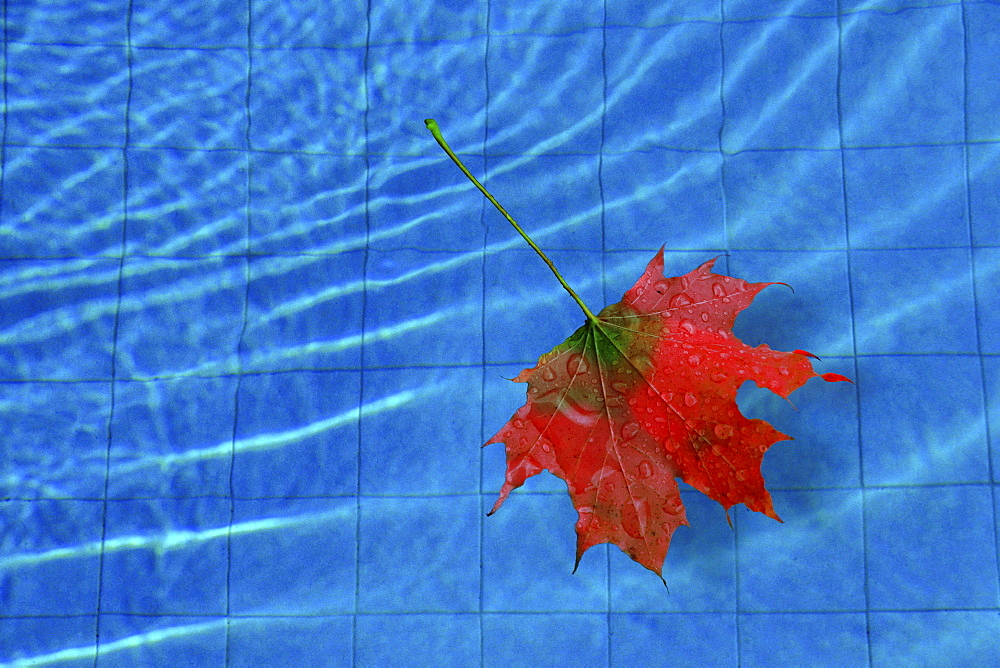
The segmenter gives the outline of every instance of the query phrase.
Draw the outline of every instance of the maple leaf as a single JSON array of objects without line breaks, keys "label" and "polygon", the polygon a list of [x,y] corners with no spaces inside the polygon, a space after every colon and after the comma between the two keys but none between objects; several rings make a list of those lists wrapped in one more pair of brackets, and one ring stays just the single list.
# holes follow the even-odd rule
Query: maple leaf
[{"label": "maple leaf", "polygon": [[[712,273],[714,258],[681,278],[664,277],[662,247],[621,302],[608,306],[566,340],[512,380],[528,383],[527,402],[487,444],[505,443],[507,459],[506,480],[490,515],[528,478],[546,469],[566,481],[572,502],[578,513],[576,566],[587,549],[604,542],[614,543],[633,559],[660,576],[673,532],[688,521],[676,481],[678,477],[728,509],[738,502],[779,521],[760,470],[763,455],[773,443],[789,438],[762,420],[745,418],[736,405],[737,390],[749,379],[785,398],[816,375],[805,351],[784,352],[746,345],[731,332],[734,320],[769,283],[753,283]],[[847,378],[833,373],[820,376],[829,382]]]},{"label": "maple leaf", "polygon": [[581,308],[588,320],[574,334],[512,380],[528,383],[527,402],[487,444],[504,443],[507,461],[505,481],[490,516],[530,477],[547,470],[564,480],[578,514],[576,568],[585,551],[596,544],[612,543],[662,579],[662,568],[674,530],[688,523],[676,479],[681,479],[715,500],[727,510],[738,502],[779,521],[760,470],[764,453],[777,441],[789,439],[764,420],[745,418],[736,404],[737,389],[749,379],[785,398],[815,376],[831,382],[850,380],[836,373],[816,374],[806,351],[780,352],[763,345],[750,348],[731,332],[735,319],[769,283],[753,283],[713,273],[714,258],[682,277],[668,278],[663,275],[663,248],[653,257],[639,281],[617,302],[594,315],[539,248],[451,150],[433,119],[424,121],[445,152],[549,266],[556,278]]}]

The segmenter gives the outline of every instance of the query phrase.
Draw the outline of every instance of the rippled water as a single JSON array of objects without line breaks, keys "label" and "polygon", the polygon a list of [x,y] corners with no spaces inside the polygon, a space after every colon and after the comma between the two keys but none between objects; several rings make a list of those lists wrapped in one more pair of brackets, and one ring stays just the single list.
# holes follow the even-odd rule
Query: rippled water
[{"label": "rippled water", "polygon": [[[31,0],[4,5],[0,240],[0,665],[891,665],[902,663],[985,665],[999,653],[1000,295],[1000,79],[1000,5],[992,1],[606,2],[258,2],[239,4],[104,0],[78,4]],[[740,391],[741,409],[796,437],[769,451],[763,470],[784,525],[735,507],[731,530],[719,505],[684,487],[690,527],[677,532],[663,571],[671,592],[614,546],[590,549],[573,575],[575,514],[559,479],[536,476],[487,519],[505,470],[501,446],[479,447],[524,401],[524,387],[506,381],[575,331],[583,316],[545,266],[439,150],[422,121],[436,118],[449,142],[542,248],[593,311],[618,300],[662,245],[668,275],[680,275],[719,254],[719,272],[794,286],[768,288],[738,320],[736,331],[748,344],[819,354],[818,370],[855,378],[852,389],[812,383],[785,401],[749,386]]]}]

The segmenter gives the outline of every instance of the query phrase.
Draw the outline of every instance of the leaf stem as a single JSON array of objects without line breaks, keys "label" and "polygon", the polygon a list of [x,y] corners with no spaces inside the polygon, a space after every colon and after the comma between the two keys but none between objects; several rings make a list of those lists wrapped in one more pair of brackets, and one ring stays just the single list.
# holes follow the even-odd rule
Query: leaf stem
[{"label": "leaf stem", "polygon": [[446,153],[465,175],[498,210],[548,266],[563,287],[577,303],[590,321],[596,323],[598,319],[586,305],[574,290],[567,283],[556,268],[553,263],[486,188],[476,179],[452,150],[444,138],[435,119],[426,119],[425,123],[437,142]]}]

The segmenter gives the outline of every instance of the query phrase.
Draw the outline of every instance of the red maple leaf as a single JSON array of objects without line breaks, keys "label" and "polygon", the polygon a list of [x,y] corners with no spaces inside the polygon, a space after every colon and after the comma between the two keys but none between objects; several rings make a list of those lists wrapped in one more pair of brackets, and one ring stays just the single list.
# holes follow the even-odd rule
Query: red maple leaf
[{"label": "red maple leaf", "polygon": [[[513,381],[528,383],[527,402],[487,444],[505,443],[507,458],[506,480],[490,515],[501,506],[511,491],[545,469],[566,481],[573,504],[578,512],[576,566],[587,549],[600,543],[613,542],[636,561],[660,576],[673,532],[688,521],[675,479],[680,478],[728,509],[738,503],[778,520],[760,470],[763,455],[773,443],[789,438],[762,420],[745,418],[735,404],[739,385],[749,379],[785,398],[815,376],[807,351],[779,352],[766,346],[748,347],[731,332],[736,317],[768,283],[753,283],[712,273],[714,258],[683,277],[664,278],[662,249],[648,264],[645,273],[617,304],[610,305]],[[827,381],[849,380],[837,374],[821,375]]]},{"label": "red maple leaf", "polygon": [[[663,274],[663,249],[651,260],[640,280],[617,302],[594,316],[541,250],[450,149],[433,118],[424,121],[445,152],[549,266],[557,279],[582,309],[588,320],[578,331],[512,380],[528,383],[527,402],[487,444],[505,443],[507,460],[506,480],[490,515],[528,478],[546,469],[564,480],[578,514],[576,567],[587,548],[603,543],[614,543],[636,561],[662,577],[662,568],[674,530],[688,523],[676,480],[683,480],[728,508],[739,503],[779,521],[760,470],[763,455],[775,442],[789,438],[764,421],[743,417],[736,403],[737,390],[746,379],[785,397],[815,376],[807,351],[779,352],[764,345],[749,347],[731,332],[735,319],[769,283],[753,283],[712,273],[714,258],[682,277],[666,278]],[[819,376],[828,381],[849,381],[836,373]]]}]

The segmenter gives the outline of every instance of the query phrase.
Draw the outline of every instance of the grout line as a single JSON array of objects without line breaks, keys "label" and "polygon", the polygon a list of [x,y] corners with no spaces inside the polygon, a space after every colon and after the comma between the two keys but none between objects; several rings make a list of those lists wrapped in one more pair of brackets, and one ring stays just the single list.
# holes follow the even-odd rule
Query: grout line
[{"label": "grout line", "polygon": [[354,529],[355,537],[353,614],[351,620],[351,659],[353,665],[358,663],[359,631],[358,621],[360,613],[361,573],[362,492],[363,438],[364,419],[363,414],[366,386],[366,366],[368,294],[371,230],[370,191],[372,178],[371,157],[369,153],[370,141],[370,126],[371,92],[369,87],[372,14],[372,0],[366,0],[365,21],[366,40],[362,67],[364,104],[363,121],[365,154],[364,167],[364,213],[365,241],[363,251],[360,326],[360,360],[358,392],[357,447],[355,478],[355,518]]},{"label": "grout line", "polygon": [[872,628],[869,571],[869,556],[867,514],[867,488],[865,479],[864,456],[861,427],[860,402],[860,384],[857,343],[858,332],[852,271],[851,231],[850,227],[851,213],[847,192],[846,163],[844,137],[844,126],[842,96],[844,28],[841,13],[841,0],[837,0],[838,12],[837,26],[838,38],[836,92],[841,181],[840,185],[844,218],[846,276],[851,318],[851,336],[856,414],[859,480],[861,497],[861,532],[863,563],[863,586],[865,611],[865,638],[868,666],[872,665],[874,657],[871,641]]},{"label": "grout line", "polygon": [[110,359],[109,404],[107,423],[107,443],[104,456],[103,492],[101,502],[101,524],[95,623],[93,664],[96,668],[99,662],[102,641],[103,603],[106,563],[106,548],[108,537],[108,517],[111,458],[116,410],[116,384],[119,334],[121,323],[121,311],[128,239],[129,201],[129,159],[128,154],[131,131],[130,120],[133,85],[133,54],[131,46],[131,38],[133,3],[129,0],[126,9],[126,45],[127,86],[123,120],[124,128],[121,150],[123,164],[122,173],[122,219],[116,285],[115,307],[113,321]]},{"label": "grout line", "polygon": [[233,537],[232,531],[236,513],[235,467],[240,417],[240,399],[243,381],[243,363],[245,339],[249,321],[249,303],[251,276],[252,198],[251,122],[251,95],[253,83],[252,31],[253,27],[252,0],[247,1],[246,51],[247,55],[244,103],[245,118],[244,135],[245,150],[243,151],[245,174],[243,269],[244,288],[240,330],[236,346],[236,378],[233,395],[233,421],[230,441],[228,487],[229,512],[226,535],[225,634],[224,665],[229,666],[232,660],[232,592],[233,576],[232,559]]}]

